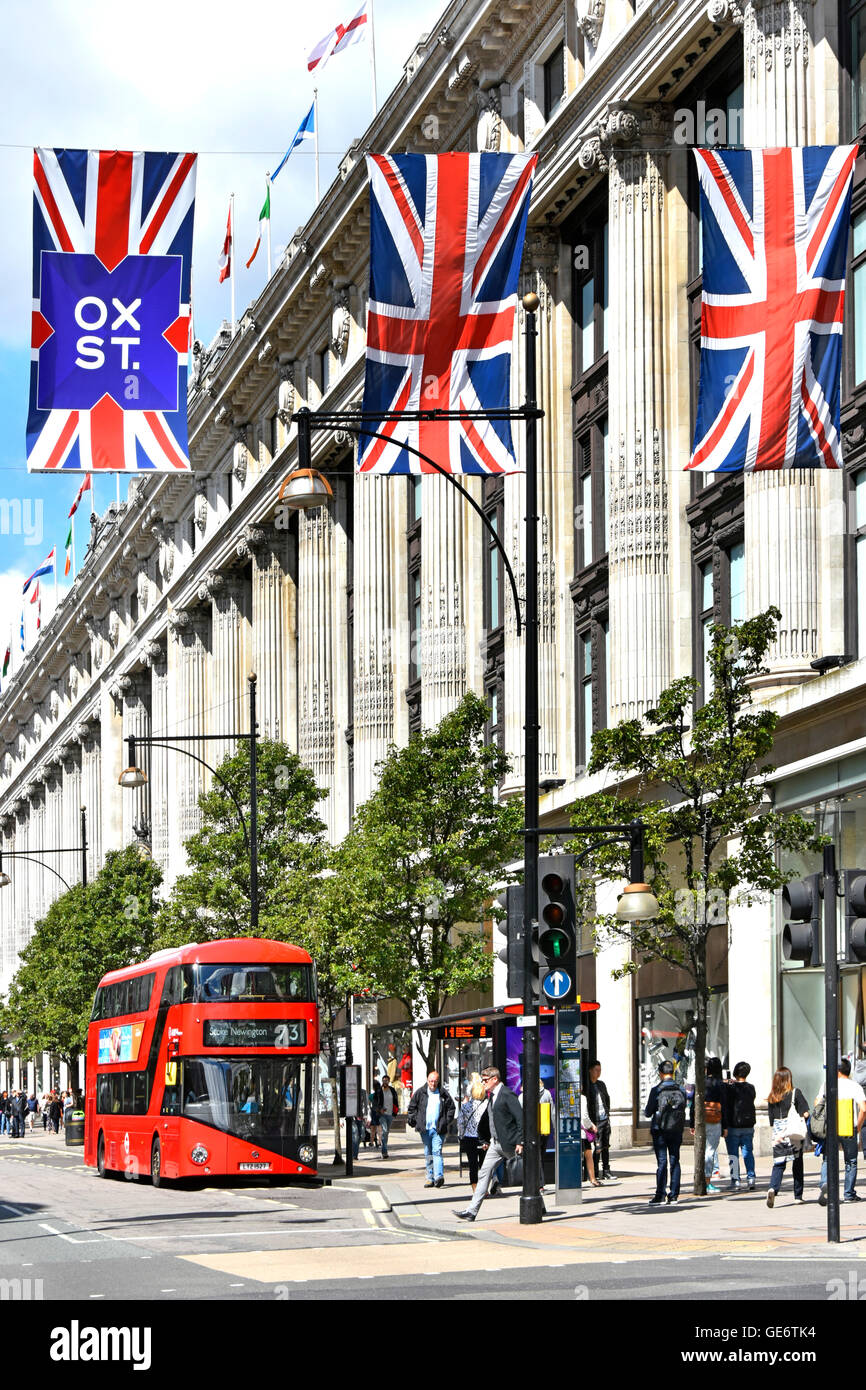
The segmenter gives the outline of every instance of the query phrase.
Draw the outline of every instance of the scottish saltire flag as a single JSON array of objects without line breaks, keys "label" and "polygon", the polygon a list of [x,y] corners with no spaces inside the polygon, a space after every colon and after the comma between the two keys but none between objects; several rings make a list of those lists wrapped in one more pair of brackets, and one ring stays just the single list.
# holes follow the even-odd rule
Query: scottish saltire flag
[{"label": "scottish saltire flag", "polygon": [[840,424],[840,378],[845,281],[852,180],[857,148],[821,146],[759,150],[695,150],[700,184],[703,249],[703,283],[699,397],[692,456],[687,467],[712,472],[841,467]]},{"label": "scottish saltire flag", "polygon": [[402,446],[407,443],[434,459],[440,467],[455,473],[498,474],[516,470],[509,420],[390,422],[374,419],[380,413],[406,410],[491,411],[510,407],[511,354],[518,281],[536,156],[485,153],[448,155],[369,155],[371,212],[371,260],[363,411],[375,417],[366,426],[389,437],[387,441],[360,437],[359,472],[414,473],[435,471]]},{"label": "scottish saltire flag", "polygon": [[27,437],[29,471],[189,471],[186,407],[196,155],[40,149],[34,151],[33,286],[30,395]]},{"label": "scottish saltire flag", "polygon": [[275,180],[288,160],[293,151],[306,140],[314,139],[316,134],[315,123],[315,99],[306,115],[303,119],[291,143],[279,164],[271,177],[271,184]]}]

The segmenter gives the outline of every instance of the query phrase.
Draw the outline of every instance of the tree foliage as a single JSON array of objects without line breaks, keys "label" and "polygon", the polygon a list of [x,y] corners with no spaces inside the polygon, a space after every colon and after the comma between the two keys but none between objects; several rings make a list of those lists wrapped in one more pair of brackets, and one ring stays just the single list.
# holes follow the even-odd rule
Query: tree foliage
[{"label": "tree foliage", "polygon": [[[176,880],[159,917],[160,945],[171,946],[210,939],[251,935],[251,884],[249,834],[251,802],[249,745],[245,743],[223,760],[210,789],[198,799],[203,821],[199,830],[185,842],[188,870]],[[315,808],[327,793],[318,788],[313,775],[282,742],[263,739],[258,742],[257,773],[259,936],[296,943],[306,926],[315,878],[325,863],[324,825]]]},{"label": "tree foliage", "polygon": [[[589,773],[610,772],[630,785],[584,797],[572,808],[574,826],[623,824],[639,817],[645,824],[646,873],[661,908],[655,920],[627,924],[608,914],[593,917],[598,941],[625,937],[633,948],[631,960],[620,974],[636,970],[642,960],[661,960],[685,970],[696,990],[695,1076],[696,1080],[695,1193],[705,1192],[704,1164],[705,1125],[703,1108],[708,1011],[712,990],[708,980],[707,949],[711,929],[727,923],[731,899],[748,902],[783,886],[789,876],[779,868],[779,853],[818,848],[823,841],[809,822],[797,814],[780,815],[772,807],[770,757],[779,716],[768,708],[752,708],[751,681],[766,670],[765,662],[781,614],[772,607],[756,617],[730,627],[714,624],[709,662],[712,690],[704,704],[697,703],[698,684],[691,678],[677,679],[663,692],[645,720],[629,719],[593,735]],[[628,877],[628,852],[626,844],[595,848],[586,858],[590,880]]]},{"label": "tree foliage", "polygon": [[59,1053],[72,1067],[78,1055],[83,1052],[95,991],[103,974],[146,958],[154,948],[157,892],[162,876],[158,866],[132,846],[122,851],[108,853],[100,873],[85,887],[77,884],[54,901],[35,927],[33,935],[23,951],[2,1016],[3,1031],[26,1056],[45,1051]]},{"label": "tree foliage", "polygon": [[447,998],[464,989],[484,987],[492,974],[492,960],[481,928],[496,884],[502,881],[504,863],[521,853],[522,803],[498,800],[497,787],[509,764],[501,750],[484,742],[489,710],[480,698],[469,693],[434,729],[414,734],[405,748],[392,747],[380,767],[378,788],[357,813],[354,827],[331,859],[335,875],[327,892],[334,923],[356,966],[356,985],[402,1001],[410,1018],[439,1016]]}]

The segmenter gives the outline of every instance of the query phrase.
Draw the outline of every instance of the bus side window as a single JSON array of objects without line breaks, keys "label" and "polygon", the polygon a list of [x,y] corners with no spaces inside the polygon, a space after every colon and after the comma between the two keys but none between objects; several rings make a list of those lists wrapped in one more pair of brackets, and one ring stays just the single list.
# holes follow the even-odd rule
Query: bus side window
[{"label": "bus side window", "polygon": [[[162,1100],[161,1111],[162,1115],[179,1115],[181,1111],[181,1103],[183,1079],[183,1064],[178,1061],[167,1064],[166,1071],[166,1083]],[[168,1077],[173,1074],[173,1082],[169,1085]],[[171,1066],[171,1073],[168,1071]]]}]

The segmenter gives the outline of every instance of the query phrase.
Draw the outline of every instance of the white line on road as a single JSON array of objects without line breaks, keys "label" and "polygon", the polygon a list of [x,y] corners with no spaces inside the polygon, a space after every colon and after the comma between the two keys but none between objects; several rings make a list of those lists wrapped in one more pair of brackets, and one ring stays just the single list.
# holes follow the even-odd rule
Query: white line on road
[{"label": "white line on road", "polygon": [[[200,1239],[205,1238],[219,1239],[228,1238],[260,1238],[286,1235],[296,1229],[302,1233],[313,1234],[305,1224],[299,1222],[277,1230],[227,1231],[198,1230],[186,1233],[186,1238]],[[174,1240],[184,1238],[184,1231],[171,1231],[164,1233],[127,1234],[123,1236],[105,1235],[105,1239],[132,1242],[144,1240]],[[349,1228],[330,1228],[319,1233],[324,1235],[337,1234],[351,1234],[369,1236],[370,1230],[366,1227],[351,1227]],[[376,1227],[377,1234],[399,1235],[406,1233],[384,1227]]]},{"label": "white line on road", "polygon": [[94,1239],[77,1239],[71,1235],[63,1233],[48,1224],[44,1223],[39,1223],[41,1228],[56,1236],[70,1243],[78,1245],[86,1243],[97,1243],[109,1237],[98,1236]]},{"label": "white line on road", "polygon": [[15,1215],[21,1217],[25,1216],[27,1214],[20,1209],[8,1203],[0,1203],[0,1208],[11,1212]]}]

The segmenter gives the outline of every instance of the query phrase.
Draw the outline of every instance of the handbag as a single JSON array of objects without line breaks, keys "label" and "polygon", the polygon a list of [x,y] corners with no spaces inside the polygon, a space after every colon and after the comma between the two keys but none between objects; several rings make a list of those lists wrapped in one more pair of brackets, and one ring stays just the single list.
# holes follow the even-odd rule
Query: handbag
[{"label": "handbag", "polygon": [[717,1101],[705,1101],[705,1120],[706,1124],[717,1124],[721,1122],[722,1114],[722,1110],[721,1103]]},{"label": "handbag", "polygon": [[505,1177],[503,1185],[511,1187],[516,1186],[523,1187],[523,1160],[522,1155],[515,1154],[505,1159],[504,1167],[505,1169]]},{"label": "handbag", "polygon": [[807,1134],[806,1119],[796,1111],[792,1095],[786,1122],[785,1138],[793,1147],[801,1147],[805,1142]]}]

